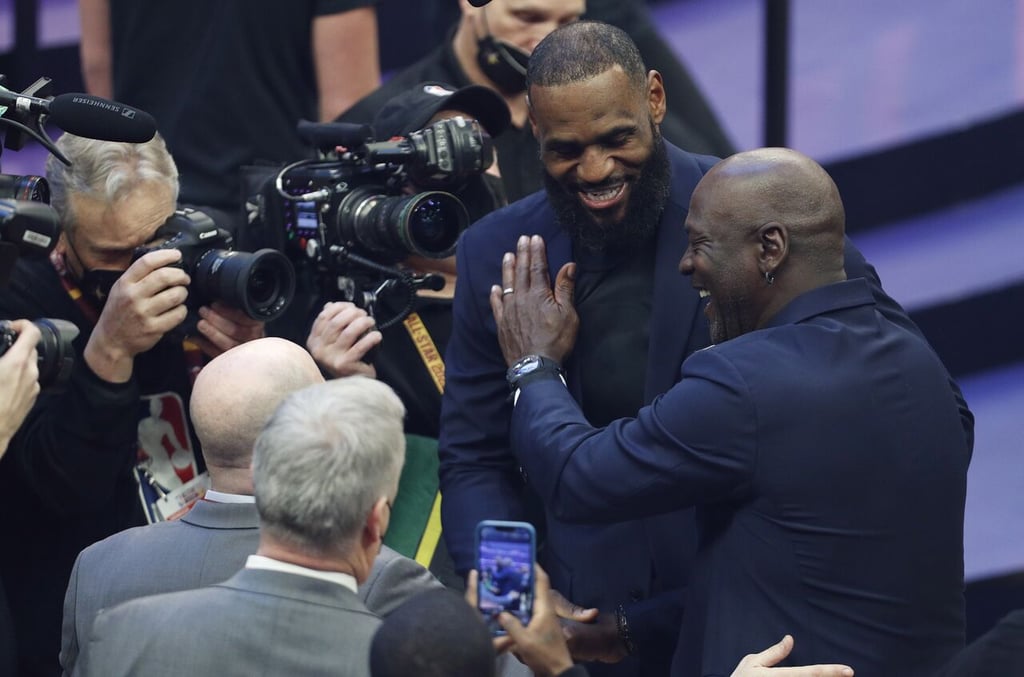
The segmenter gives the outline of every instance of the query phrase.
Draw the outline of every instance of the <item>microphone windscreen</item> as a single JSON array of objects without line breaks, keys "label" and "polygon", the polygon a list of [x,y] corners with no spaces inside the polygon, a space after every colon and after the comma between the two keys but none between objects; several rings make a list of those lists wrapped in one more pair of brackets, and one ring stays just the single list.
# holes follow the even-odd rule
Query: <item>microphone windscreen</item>
[{"label": "microphone windscreen", "polygon": [[353,123],[334,122],[328,123],[315,123],[301,119],[296,127],[300,138],[317,148],[327,148],[335,146],[343,146],[347,148],[357,148],[373,138],[373,130],[369,125]]},{"label": "microphone windscreen", "polygon": [[83,137],[101,140],[121,142],[140,143],[151,140],[156,132],[156,124],[154,118],[148,113],[121,103],[82,93],[67,93],[55,96],[49,106],[49,120],[64,131]]},{"label": "microphone windscreen", "polygon": [[490,0],[469,0],[470,5],[477,7],[482,7],[490,2]]}]

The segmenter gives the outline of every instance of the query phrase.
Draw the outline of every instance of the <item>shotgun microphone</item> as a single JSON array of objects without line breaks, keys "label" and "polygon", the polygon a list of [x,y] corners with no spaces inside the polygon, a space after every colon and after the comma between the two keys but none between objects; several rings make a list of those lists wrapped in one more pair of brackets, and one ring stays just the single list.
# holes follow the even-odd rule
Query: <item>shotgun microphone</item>
[{"label": "shotgun microphone", "polygon": [[13,108],[17,113],[46,114],[50,122],[65,131],[82,137],[117,142],[142,143],[152,139],[156,132],[156,122],[149,113],[118,102],[82,93],[69,93],[57,95],[51,99],[45,99],[0,89],[0,104]]}]

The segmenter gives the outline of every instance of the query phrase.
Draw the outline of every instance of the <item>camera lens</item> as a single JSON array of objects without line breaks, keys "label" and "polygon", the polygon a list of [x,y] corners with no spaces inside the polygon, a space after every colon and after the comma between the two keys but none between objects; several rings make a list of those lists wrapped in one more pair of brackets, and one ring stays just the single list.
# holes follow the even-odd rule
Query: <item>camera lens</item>
[{"label": "camera lens", "polygon": [[463,205],[453,195],[444,192],[432,191],[405,198],[401,206],[396,205],[398,222],[406,226],[399,231],[408,238],[409,248],[416,253],[441,258],[453,254],[458,235],[468,224],[468,215]]},{"label": "camera lens", "polygon": [[355,190],[344,198],[338,210],[338,228],[344,241],[359,245],[379,255],[400,260],[411,254],[432,258],[445,258],[454,252],[459,233],[468,225],[469,218],[464,205],[453,195],[437,190],[405,196],[389,196],[377,193],[374,187],[364,187]]},{"label": "camera lens", "polygon": [[[40,331],[41,337],[37,345],[37,354],[38,382],[42,390],[65,384],[70,377],[75,355],[72,343],[79,333],[78,327],[69,321],[50,318],[42,318],[32,322]],[[0,356],[1,358],[17,339],[17,335],[6,321],[0,323]]]},{"label": "camera lens", "polygon": [[14,175],[0,174],[0,198],[5,198],[23,200],[29,200],[48,204],[50,200],[50,190],[48,182],[44,177],[29,175]]},{"label": "camera lens", "polygon": [[196,265],[192,286],[201,297],[221,301],[228,305],[243,310],[250,318],[266,322],[280,317],[292,301],[295,291],[295,275],[293,267],[285,255],[273,249],[263,249],[254,253],[219,250],[209,250]]},{"label": "camera lens", "polygon": [[78,328],[70,321],[48,318],[42,318],[34,321],[35,326],[40,330],[41,337],[37,346],[39,381],[41,390],[66,383],[71,374],[75,356],[75,352],[72,343],[79,333]]}]

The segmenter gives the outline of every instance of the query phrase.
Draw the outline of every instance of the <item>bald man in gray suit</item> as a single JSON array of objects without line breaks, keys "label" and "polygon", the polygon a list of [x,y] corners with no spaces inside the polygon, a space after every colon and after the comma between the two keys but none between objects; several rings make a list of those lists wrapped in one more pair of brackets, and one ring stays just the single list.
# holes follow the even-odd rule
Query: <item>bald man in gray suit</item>
[{"label": "bald man in gray suit", "polygon": [[[260,429],[287,394],[324,381],[311,357],[301,347],[281,339],[269,338],[243,344],[211,361],[198,375],[191,399],[192,421],[203,446],[212,488],[182,519],[123,531],[85,549],[76,560],[65,599],[61,662],[65,676],[75,673],[80,641],[86,640],[98,611],[138,597],[202,587],[226,580],[244,566],[247,556],[256,552],[259,543],[258,516],[254,500],[251,466],[253,444]],[[383,546],[366,581],[358,587],[359,597],[374,614],[384,616],[415,593],[443,587],[425,568]]]}]

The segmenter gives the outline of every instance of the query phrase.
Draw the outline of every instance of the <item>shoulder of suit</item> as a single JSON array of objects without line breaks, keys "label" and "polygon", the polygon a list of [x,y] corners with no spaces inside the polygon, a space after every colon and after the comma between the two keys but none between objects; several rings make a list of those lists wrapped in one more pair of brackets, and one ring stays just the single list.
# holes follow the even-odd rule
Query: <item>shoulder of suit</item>
[{"label": "shoulder of suit", "polygon": [[114,534],[83,549],[77,559],[81,562],[108,559],[113,556],[138,552],[146,549],[146,543],[150,543],[155,540],[165,541],[183,528],[183,523],[176,520],[129,528]]}]

